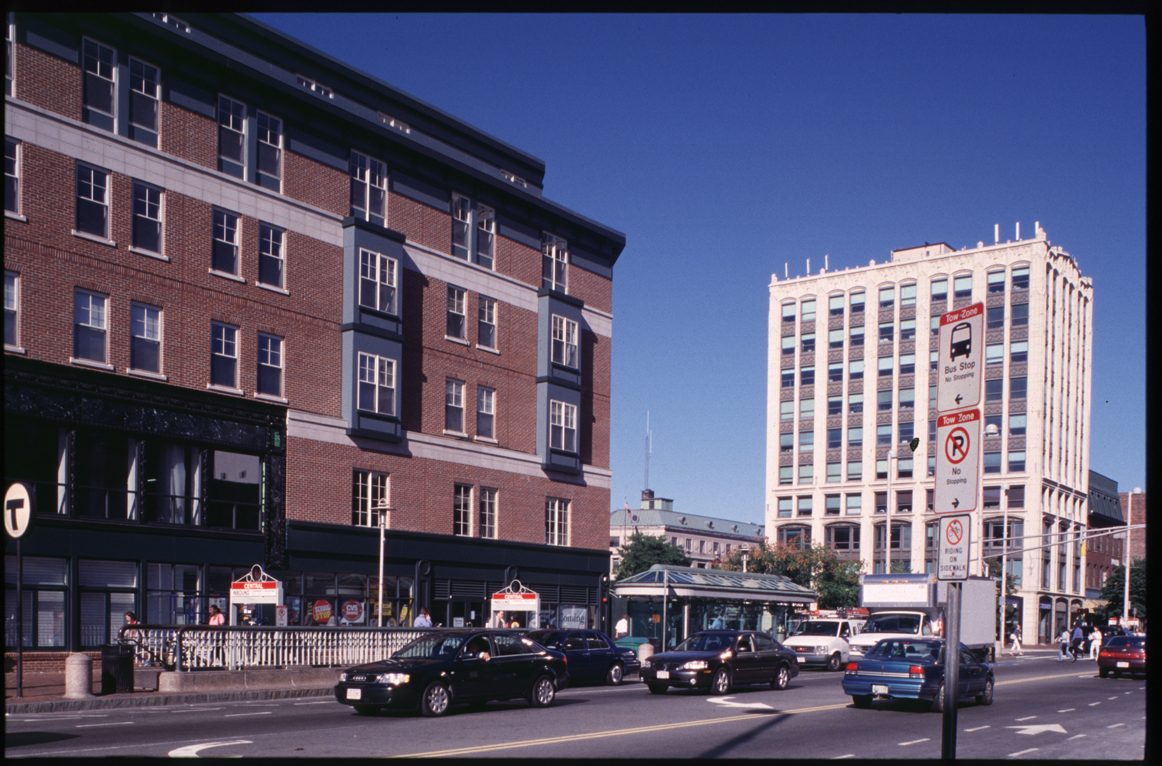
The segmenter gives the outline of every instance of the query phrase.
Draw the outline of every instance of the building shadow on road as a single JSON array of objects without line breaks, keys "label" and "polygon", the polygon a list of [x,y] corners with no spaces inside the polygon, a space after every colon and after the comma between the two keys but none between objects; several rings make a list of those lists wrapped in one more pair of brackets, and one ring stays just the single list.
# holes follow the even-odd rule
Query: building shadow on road
[{"label": "building shadow on road", "polygon": [[732,750],[737,746],[750,741],[759,735],[768,732],[780,723],[788,718],[787,714],[772,713],[765,711],[748,711],[755,715],[771,719],[761,723],[750,730],[697,754],[694,758],[720,758],[729,757]]}]

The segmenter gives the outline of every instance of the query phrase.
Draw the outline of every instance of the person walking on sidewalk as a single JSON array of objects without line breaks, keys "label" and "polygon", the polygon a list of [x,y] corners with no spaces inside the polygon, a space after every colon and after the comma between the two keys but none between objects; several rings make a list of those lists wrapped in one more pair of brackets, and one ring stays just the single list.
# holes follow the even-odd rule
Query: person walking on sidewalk
[{"label": "person walking on sidewalk", "polygon": [[1072,655],[1072,661],[1076,662],[1080,653],[1082,652],[1082,644],[1084,640],[1084,633],[1081,627],[1080,623],[1077,623],[1072,633],[1071,640],[1070,651]]},{"label": "person walking on sidewalk", "polygon": [[1090,646],[1090,654],[1089,659],[1096,661],[1100,648],[1102,637],[1100,629],[1096,626],[1094,626],[1089,636]]},{"label": "person walking on sidewalk", "polygon": [[1020,643],[1021,639],[1021,628],[1019,624],[1015,626],[1011,636],[1012,640],[1012,645],[1010,651],[1010,656],[1023,656]]},{"label": "person walking on sidewalk", "polygon": [[1060,662],[1067,661],[1068,657],[1068,650],[1070,639],[1070,632],[1067,628],[1063,628],[1062,632],[1058,639],[1059,647],[1059,654],[1056,661]]}]

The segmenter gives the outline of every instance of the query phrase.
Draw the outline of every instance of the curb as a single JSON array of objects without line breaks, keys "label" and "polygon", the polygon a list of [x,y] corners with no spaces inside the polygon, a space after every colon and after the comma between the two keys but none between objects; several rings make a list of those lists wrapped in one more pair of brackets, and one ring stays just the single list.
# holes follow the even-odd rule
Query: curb
[{"label": "curb", "polygon": [[98,709],[148,707],[176,704],[199,704],[204,703],[333,696],[333,686],[322,688],[243,691],[220,693],[202,693],[171,695],[128,696],[73,700],[62,699],[27,703],[6,703],[6,714],[18,714],[72,712]]}]

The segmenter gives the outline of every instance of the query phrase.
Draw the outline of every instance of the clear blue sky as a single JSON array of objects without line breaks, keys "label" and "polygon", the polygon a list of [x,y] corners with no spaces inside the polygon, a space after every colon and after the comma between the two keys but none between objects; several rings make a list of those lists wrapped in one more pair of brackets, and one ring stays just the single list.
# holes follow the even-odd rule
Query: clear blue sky
[{"label": "clear blue sky", "polygon": [[637,505],[644,485],[646,411],[653,431],[649,486],[684,512],[763,522],[768,286],[772,273],[817,271],[828,253],[832,270],[888,259],[890,250],[941,240],[955,249],[989,241],[1000,223],[1002,240],[1014,238],[1016,222],[1027,239],[1038,220],[1052,243],[1068,251],[1094,283],[1091,467],[1127,488],[1148,489],[1145,477],[1145,343],[1146,161],[1145,20],[1130,16],[778,15],[654,15],[258,14],[256,18],[546,161],[545,197],[625,233],[628,243],[614,271],[612,506]]}]

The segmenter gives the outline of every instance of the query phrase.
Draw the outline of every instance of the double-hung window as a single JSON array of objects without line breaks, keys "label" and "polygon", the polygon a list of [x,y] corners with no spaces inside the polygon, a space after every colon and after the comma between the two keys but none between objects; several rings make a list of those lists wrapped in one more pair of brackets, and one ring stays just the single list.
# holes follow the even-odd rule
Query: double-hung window
[{"label": "double-hung window", "polygon": [[850,312],[853,314],[864,312],[865,307],[866,293],[862,291],[850,294]]},{"label": "double-hung window", "polygon": [[1028,359],[1028,341],[1015,341],[1010,344],[1010,361],[1015,364],[1026,363]]},{"label": "double-hung window", "polygon": [[796,305],[793,301],[781,304],[781,315],[783,323],[792,323],[795,321],[796,313]]},{"label": "double-hung window", "polygon": [[483,538],[497,539],[497,489],[481,487],[479,491],[479,536]]},{"label": "double-hung window", "polygon": [[554,400],[550,401],[550,448],[572,453],[577,453],[577,407],[569,403]]},{"label": "double-hung window", "polygon": [[138,181],[133,181],[133,220],[132,241],[134,247],[152,253],[162,254],[162,194],[161,190]]},{"label": "double-hung window", "polygon": [[256,170],[257,182],[260,186],[277,192],[281,192],[283,133],[282,121],[262,112],[257,112],[256,118],[257,138],[257,163]]},{"label": "double-hung window", "polygon": [[948,282],[947,278],[940,278],[931,281],[931,302],[934,304],[946,304],[947,300]]},{"label": "double-hung window", "polygon": [[285,232],[268,224],[259,222],[259,256],[258,283],[279,289],[284,289],[285,260],[284,249]]},{"label": "double-hung window", "polygon": [[473,203],[470,199],[453,193],[452,204],[452,252],[454,256],[466,261],[471,260],[484,268],[492,269],[494,260],[495,214],[493,209],[478,203]]},{"label": "double-hung window", "polygon": [[972,275],[968,274],[954,277],[954,299],[957,300],[971,298],[972,290]]},{"label": "double-hung window", "polygon": [[1002,268],[1001,270],[991,271],[986,274],[987,286],[987,292],[989,295],[998,294],[1003,294],[1005,290],[1006,273]]},{"label": "double-hung window", "polygon": [[5,212],[20,216],[20,143],[14,140],[6,138],[5,173]]},{"label": "double-hung window", "polygon": [[472,486],[457,484],[454,487],[453,512],[453,534],[457,536],[471,536],[471,505]]},{"label": "double-hung window", "polygon": [[1011,307],[1012,317],[1012,326],[1015,327],[1027,326],[1029,319],[1029,304],[1016,304]]},{"label": "double-hung window", "polygon": [[900,292],[900,303],[901,307],[914,306],[916,302],[917,288],[916,283],[910,283],[901,285]]},{"label": "double-hung window", "polygon": [[478,314],[478,347],[497,350],[497,300],[480,295]]},{"label": "double-hung window", "polygon": [[794,356],[796,344],[795,336],[791,335],[781,337],[781,350],[783,356]]},{"label": "double-hung window", "polygon": [[859,359],[857,360],[852,360],[849,362],[848,381],[858,380],[862,380],[864,372],[864,360]]},{"label": "double-hung window", "polygon": [[382,162],[358,152],[352,151],[349,164],[351,180],[350,198],[351,216],[370,221],[380,226],[386,226],[387,172],[387,165]]},{"label": "double-hung window", "polygon": [[158,308],[138,303],[132,303],[131,311],[130,369],[156,374],[160,374],[161,312]]},{"label": "double-hung window", "polygon": [[109,239],[109,206],[108,173],[90,166],[80,164],[76,165],[76,231],[105,239]]},{"label": "double-hung window", "polygon": [[238,367],[238,344],[237,340],[238,328],[218,322],[212,322],[211,381],[211,385],[233,389],[238,389],[237,371]]},{"label": "double-hung window", "polygon": [[885,323],[880,323],[878,335],[880,344],[892,343],[894,339],[894,324],[890,322]]},{"label": "double-hung window", "polygon": [[264,333],[258,333],[257,358],[258,365],[256,390],[258,394],[274,397],[282,397],[283,387],[283,338]]},{"label": "double-hung window", "polygon": [[815,333],[803,333],[801,336],[801,350],[802,354],[813,354],[815,351]]},{"label": "double-hung window", "polygon": [[1014,291],[1021,290],[1029,290],[1029,279],[1030,271],[1028,266],[1021,267],[1014,267],[1012,271],[1012,288]]},{"label": "double-hung window", "polygon": [[901,354],[899,358],[899,369],[901,375],[910,375],[915,373],[915,353],[908,353],[906,354]]},{"label": "double-hung window", "polygon": [[82,47],[82,63],[84,74],[82,100],[82,115],[85,122],[110,131],[115,129],[116,97],[116,55],[113,49],[85,37]]},{"label": "double-hung window", "polygon": [[842,349],[844,344],[844,330],[841,328],[829,330],[828,343],[829,349]]},{"label": "double-hung window", "polygon": [[863,446],[863,429],[860,425],[856,427],[849,427],[847,440],[848,448],[858,448]]},{"label": "double-hung window", "polygon": [[567,293],[568,246],[566,240],[544,232],[542,236],[543,272],[543,288]]},{"label": "double-hung window", "polygon": [[1005,311],[1004,306],[987,307],[986,316],[986,326],[988,330],[1004,329],[1004,321]]},{"label": "double-hung window", "polygon": [[842,382],[843,376],[843,361],[831,362],[828,366],[828,382]]},{"label": "double-hung window", "polygon": [[382,254],[363,249],[360,253],[360,285],[359,300],[360,306],[394,315],[398,314],[396,289],[398,264],[396,260]]},{"label": "double-hung window", "polygon": [[452,203],[452,255],[465,261],[469,260],[469,254],[471,246],[470,238],[472,230],[472,223],[471,219],[472,205],[471,200],[459,195],[453,194]]},{"label": "double-hung window", "polygon": [[447,290],[447,304],[446,337],[457,340],[466,341],[466,293],[464,289],[448,285]]},{"label": "double-hung window", "polygon": [[998,365],[1003,364],[1004,358],[1004,347],[1003,343],[997,343],[993,344],[987,344],[985,348],[985,356],[986,366]]},{"label": "double-hung window", "polygon": [[246,156],[246,105],[219,94],[218,109],[218,171],[240,178],[245,178]]},{"label": "double-hung window", "polygon": [[800,307],[800,322],[805,323],[814,322],[816,313],[816,302],[814,298],[803,300]]},{"label": "double-hung window", "polygon": [[85,290],[77,289],[74,298],[74,358],[103,364],[107,362],[108,350],[107,343],[108,297]]},{"label": "double-hung window", "polygon": [[395,363],[392,359],[360,352],[357,358],[359,373],[357,406],[359,410],[386,415],[395,415]]},{"label": "double-hung window", "polygon": [[477,386],[477,411],[476,434],[477,438],[495,440],[495,407],[496,391],[490,387]]},{"label": "double-hung window", "polygon": [[894,286],[880,287],[879,294],[879,307],[881,310],[893,308],[894,305],[895,295],[895,290]]},{"label": "double-hung window", "polygon": [[353,474],[352,509],[352,525],[378,528],[380,513],[385,511],[389,504],[388,483],[389,477],[388,473],[354,469]]},{"label": "double-hung window", "polygon": [[905,388],[899,390],[899,410],[913,410],[915,406],[915,388]]},{"label": "double-hung window", "polygon": [[900,324],[900,339],[901,343],[905,342],[914,341],[916,336],[916,319],[903,319]]},{"label": "double-hung window", "polygon": [[850,328],[850,344],[852,348],[860,348],[864,346],[865,330],[864,326],[858,326]]},{"label": "double-hung window", "polygon": [[565,546],[569,545],[569,522],[570,500],[558,498],[546,498],[545,531],[545,542],[550,545]]},{"label": "double-hung window", "polygon": [[156,148],[158,144],[159,120],[160,77],[158,68],[134,58],[129,58],[129,120],[131,128],[131,137]]},{"label": "double-hung window", "polygon": [[574,369],[578,369],[578,323],[558,315],[552,315],[552,362],[561,365]]},{"label": "double-hung window", "polygon": [[213,229],[213,244],[211,270],[224,274],[238,277],[240,269],[239,248],[239,219],[237,215],[215,208],[212,213]]},{"label": "double-hung window", "polygon": [[841,292],[840,294],[829,296],[829,316],[842,316],[844,312],[844,307],[845,297]]},{"label": "double-hung window", "polygon": [[464,434],[464,382],[449,378],[446,381],[445,418],[445,431],[457,434]]},{"label": "double-hung window", "polygon": [[6,348],[19,348],[20,334],[20,309],[19,276],[15,272],[5,271],[4,304],[4,340]]}]

